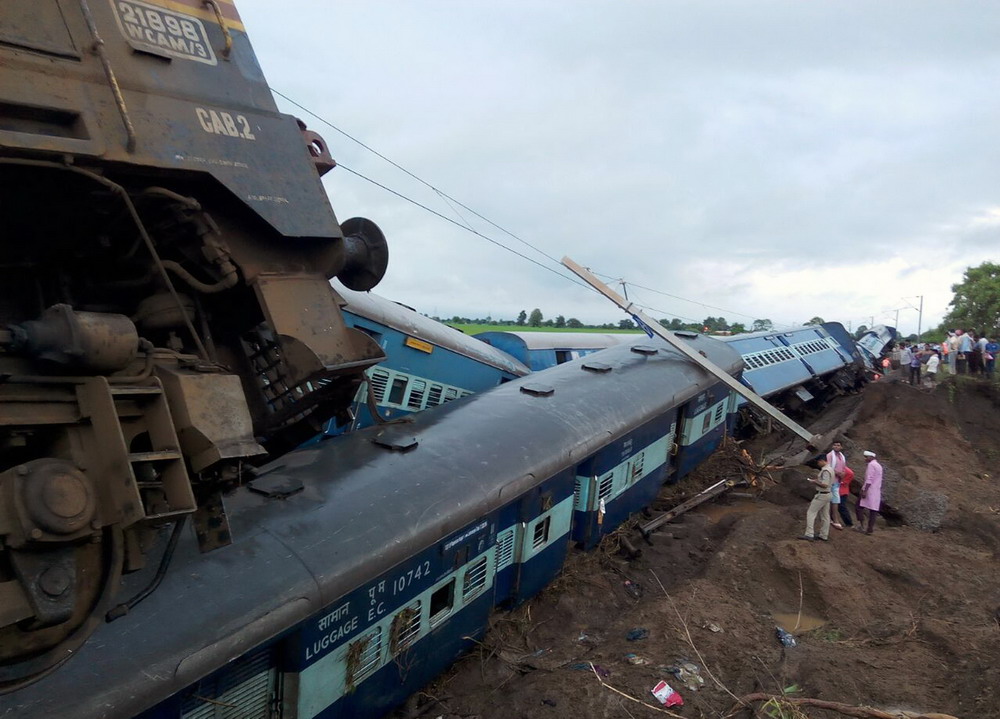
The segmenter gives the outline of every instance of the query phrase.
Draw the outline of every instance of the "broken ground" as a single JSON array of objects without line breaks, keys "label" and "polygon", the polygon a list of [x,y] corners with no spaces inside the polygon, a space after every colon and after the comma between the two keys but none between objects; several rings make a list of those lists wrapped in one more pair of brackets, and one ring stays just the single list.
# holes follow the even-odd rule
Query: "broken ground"
[{"label": "broken ground", "polygon": [[[873,535],[834,530],[828,543],[798,541],[811,491],[805,466],[771,472],[758,498],[727,496],[661,528],[648,545],[630,535],[644,550],[638,560],[623,559],[614,536],[596,553],[573,552],[561,577],[531,602],[511,612],[497,613],[479,651],[461,660],[452,671],[414,697],[397,715],[471,719],[647,717],[665,716],[649,690],[662,679],[680,692],[686,704],[670,710],[683,717],[754,717],[747,708],[730,713],[738,697],[757,693],[823,700],[890,711],[940,712],[968,719],[1000,716],[1000,492],[996,491],[1000,450],[1000,399],[995,386],[970,378],[952,378],[932,393],[891,381],[870,385],[862,396],[840,398],[822,418],[827,423],[855,420],[844,436],[849,465],[863,478],[862,449],[876,450],[887,471],[884,497],[891,510]],[[730,451],[718,454],[689,480],[665,490],[657,506],[671,507],[702,487],[738,472]],[[839,717],[843,714],[806,705],[764,708],[757,702],[760,717]],[[744,445],[756,458],[774,450],[781,440],[775,434]],[[776,638],[776,624],[797,635],[797,647],[784,647]],[[694,664],[703,683],[695,692],[699,679],[675,674],[684,663]],[[647,638],[628,640],[634,629],[648,629]]]}]

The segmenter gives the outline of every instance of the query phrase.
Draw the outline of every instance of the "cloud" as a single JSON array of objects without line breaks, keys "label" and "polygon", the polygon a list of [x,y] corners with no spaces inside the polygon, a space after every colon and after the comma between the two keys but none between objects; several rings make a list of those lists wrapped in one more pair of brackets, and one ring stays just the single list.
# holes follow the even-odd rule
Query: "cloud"
[{"label": "cloud", "polygon": [[[271,85],[502,227],[496,228],[313,119],[308,124],[325,135],[339,162],[546,265],[540,268],[339,168],[327,176],[326,183],[337,217],[368,216],[384,227],[391,246],[390,272],[378,291],[431,314],[509,317],[526,308],[593,321],[614,321],[623,316],[606,301],[560,277],[558,267],[504,230],[557,259],[565,254],[612,277],[693,300],[687,302],[636,289],[635,296],[664,314],[701,318],[734,308],[746,316],[801,323],[815,315],[857,324],[894,318],[905,297],[925,296],[923,327],[938,323],[965,268],[991,258],[996,236],[1000,97],[993,89],[1000,70],[1000,6],[912,2],[605,2],[480,4],[455,2],[283,3],[244,0],[238,5]],[[916,311],[899,312],[903,332],[916,331]]]}]

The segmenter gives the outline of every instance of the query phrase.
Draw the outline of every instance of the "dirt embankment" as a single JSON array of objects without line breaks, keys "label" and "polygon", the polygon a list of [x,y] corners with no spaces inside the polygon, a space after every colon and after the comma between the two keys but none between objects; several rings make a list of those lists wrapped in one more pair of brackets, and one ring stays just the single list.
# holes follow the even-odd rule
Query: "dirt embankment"
[{"label": "dirt embankment", "polygon": [[[481,650],[461,661],[454,670],[412,700],[408,715],[466,719],[660,717],[650,688],[663,679],[680,692],[686,704],[669,710],[683,717],[724,717],[739,697],[756,692],[818,699],[891,711],[940,712],[968,719],[1000,718],[1000,493],[996,487],[1000,472],[1000,394],[994,384],[952,380],[931,393],[893,382],[869,386],[845,442],[850,466],[863,477],[862,450],[873,449],[893,478],[885,493],[892,510],[871,536],[849,530],[833,531],[829,543],[799,541],[809,496],[805,467],[786,469],[756,498],[729,496],[663,528],[635,561],[617,556],[613,544],[600,552],[574,554],[561,578],[533,601],[511,613],[498,614]],[[827,718],[843,714],[801,705],[775,708],[758,716]],[[681,489],[689,492],[718,479],[723,462],[712,462]],[[785,648],[776,638],[776,624],[796,635],[798,645]],[[756,457],[778,440],[764,437],[753,444]],[[916,528],[935,511],[934,530]],[[752,712],[740,710],[729,716],[750,718]]]}]

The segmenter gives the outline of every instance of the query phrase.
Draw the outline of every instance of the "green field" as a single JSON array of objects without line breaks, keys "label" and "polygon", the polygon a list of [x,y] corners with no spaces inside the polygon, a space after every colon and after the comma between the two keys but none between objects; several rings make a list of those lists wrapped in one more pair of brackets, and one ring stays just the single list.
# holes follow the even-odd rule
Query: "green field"
[{"label": "green field", "polygon": [[644,334],[640,329],[628,330],[593,328],[559,328],[542,326],[538,327],[509,325],[471,324],[454,324],[446,321],[446,324],[469,335],[492,331],[503,332],[568,332],[581,333]]}]

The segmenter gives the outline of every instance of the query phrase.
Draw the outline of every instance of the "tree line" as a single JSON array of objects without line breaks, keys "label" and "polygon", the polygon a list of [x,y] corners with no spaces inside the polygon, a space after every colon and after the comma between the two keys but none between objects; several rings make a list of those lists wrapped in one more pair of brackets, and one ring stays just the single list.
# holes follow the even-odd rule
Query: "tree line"
[{"label": "tree line", "polygon": [[[546,319],[540,308],[535,308],[529,312],[523,309],[513,320],[494,319],[490,316],[483,318],[470,318],[457,316],[445,321],[450,324],[467,325],[473,324],[518,327],[549,327],[555,329],[601,329],[617,331],[638,329],[636,325],[631,319],[621,319],[617,323],[587,324],[576,318],[562,315]],[[723,317],[710,316],[699,322],[684,321],[678,318],[662,318],[657,321],[667,329],[674,331],[682,330],[718,334],[739,334],[749,332],[773,330],[775,324],[769,319],[755,319],[748,328],[745,323],[739,322],[730,323]],[[821,324],[825,321],[817,315],[803,325]]]}]

